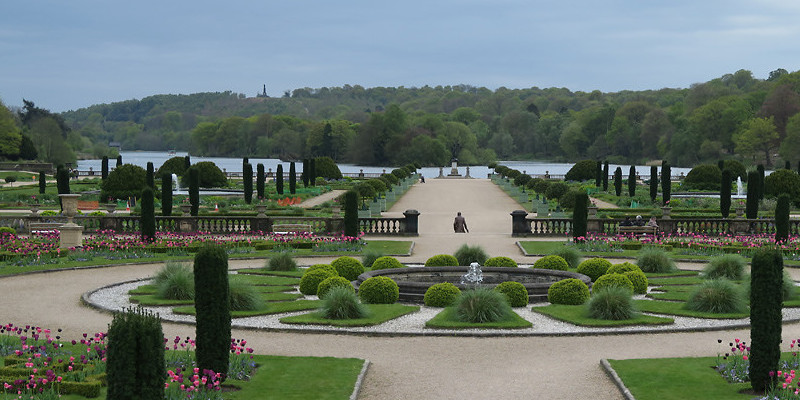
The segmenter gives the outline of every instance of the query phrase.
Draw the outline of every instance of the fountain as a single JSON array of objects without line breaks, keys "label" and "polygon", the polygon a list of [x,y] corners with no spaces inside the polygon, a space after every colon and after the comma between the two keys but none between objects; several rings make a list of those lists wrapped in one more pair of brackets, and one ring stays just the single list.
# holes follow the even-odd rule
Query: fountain
[{"label": "fountain", "polygon": [[737,185],[737,197],[742,197],[744,194],[744,190],[743,183],[740,175],[739,177],[738,175],[736,183]]},{"label": "fountain", "polygon": [[461,285],[470,286],[473,288],[479,287],[483,280],[483,276],[480,264],[476,262],[471,263],[467,274],[463,275],[460,281]]},{"label": "fountain", "polygon": [[178,177],[175,173],[173,173],[171,174],[173,186],[173,193],[181,190],[180,185],[180,183]]}]

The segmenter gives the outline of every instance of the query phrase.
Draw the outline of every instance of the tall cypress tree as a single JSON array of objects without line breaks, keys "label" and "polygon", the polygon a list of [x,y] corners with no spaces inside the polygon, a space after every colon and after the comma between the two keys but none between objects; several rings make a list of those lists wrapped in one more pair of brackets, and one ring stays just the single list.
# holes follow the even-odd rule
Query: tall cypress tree
[{"label": "tall cypress tree", "polygon": [[39,180],[38,178],[39,192],[41,194],[45,194],[46,190],[46,176],[44,172],[39,172]]},{"label": "tall cypress tree", "polygon": [[275,181],[276,183],[276,188],[277,194],[282,195],[284,194],[284,177],[283,168],[282,164],[278,164],[277,169]]},{"label": "tall cypress tree", "polygon": [[115,313],[112,322],[108,325],[107,338],[106,368],[107,380],[107,398],[126,400],[143,399],[160,399],[164,398],[166,370],[165,363],[165,351],[163,343],[163,332],[160,317],[156,314],[140,308],[130,308],[121,312]]},{"label": "tall cypress tree", "polygon": [[783,282],[783,256],[779,250],[763,248],[753,256],[751,266],[750,311],[751,326],[750,363],[749,375],[753,389],[757,392],[762,393],[775,382],[775,377],[769,374],[777,370],[780,357],[780,346],[782,330],[782,307],[783,295],[781,289]]},{"label": "tall cypress tree", "polygon": [[759,201],[758,197],[759,175],[758,171],[750,171],[748,174],[747,190],[746,201],[746,217],[749,219],[757,219]]},{"label": "tall cypress tree", "polygon": [[303,186],[308,188],[309,184],[309,175],[310,164],[309,159],[305,158],[307,159],[303,159],[303,170],[301,174],[302,178]]},{"label": "tall cypress tree", "polygon": [[243,173],[244,195],[244,200],[246,204],[252,204],[253,186],[253,175],[252,164],[248,163],[243,164]]},{"label": "tall cypress tree", "polygon": [[231,341],[231,324],[230,301],[228,273],[228,255],[222,247],[213,245],[205,245],[197,253],[194,260],[195,297],[194,301],[196,310],[196,358],[198,366],[201,370],[208,369],[226,376],[229,368],[229,352]]},{"label": "tall cypress tree", "polygon": [[636,191],[636,175],[635,166],[631,165],[629,170],[628,183],[628,191],[629,195],[631,198],[635,197]]},{"label": "tall cypress tree", "polygon": [[604,163],[602,180],[603,182],[603,191],[608,191],[609,164],[609,163],[610,162],[606,161]]},{"label": "tall cypress tree", "polygon": [[614,185],[616,196],[621,196],[622,190],[622,172],[621,167],[617,167],[615,170],[614,175]]},{"label": "tall cypress tree", "polygon": [[655,202],[658,192],[658,182],[659,182],[657,166],[653,165],[650,169],[650,180],[649,184],[650,194],[651,201]]},{"label": "tall cypress tree", "polygon": [[120,155],[118,155],[116,159],[116,166],[117,168],[123,165],[122,156]]},{"label": "tall cypress tree", "polygon": [[309,162],[309,167],[310,171],[309,176],[310,184],[312,187],[317,185],[316,184],[317,173],[316,168],[316,158],[311,158]]},{"label": "tall cypress tree", "polygon": [[356,237],[359,233],[358,210],[358,201],[359,195],[355,190],[347,191],[344,196],[344,236]]},{"label": "tall cypress tree", "polygon": [[153,190],[155,190],[154,167],[153,163],[148,161],[146,165],[146,185],[150,187]]},{"label": "tall cypress tree", "polygon": [[289,187],[291,195],[296,193],[296,173],[295,164],[294,162],[290,162],[289,181]]},{"label": "tall cypress tree", "polygon": [[763,164],[759,164],[757,167],[758,177],[758,186],[757,190],[758,196],[758,201],[763,200],[765,193],[765,169]]},{"label": "tall cypress tree", "polygon": [[155,219],[154,198],[153,189],[148,186],[146,186],[141,195],[141,216],[140,221],[142,241],[146,243],[151,243],[155,241],[156,225]]},{"label": "tall cypress tree", "polygon": [[789,226],[790,204],[790,195],[784,193],[780,195],[779,194],[775,211],[775,228],[776,226],[775,243],[780,244],[786,242],[789,236]]},{"label": "tall cypress tree", "polygon": [[598,160],[596,164],[596,169],[595,174],[596,172],[595,181],[595,186],[598,188],[602,186],[602,163]]},{"label": "tall cypress tree", "polygon": [[265,197],[265,166],[261,163],[257,163],[256,184],[256,188],[257,196],[259,200],[263,200]]},{"label": "tall cypress tree", "polygon": [[189,184],[189,198],[191,206],[190,213],[191,216],[197,216],[199,212],[199,186],[200,182],[199,177],[199,171],[195,168],[191,168],[188,170]]},{"label": "tall cypress tree", "polygon": [[720,204],[720,211],[723,218],[728,218],[730,213],[731,201],[731,193],[732,189],[731,180],[731,173],[729,169],[723,169],[721,176]]},{"label": "tall cypress tree", "polygon": [[662,202],[665,206],[669,204],[671,192],[671,168],[668,163],[664,162],[662,165],[661,177],[662,195]]},{"label": "tall cypress tree", "polygon": [[101,176],[102,180],[104,180],[108,177],[109,171],[109,160],[107,156],[103,156],[102,158],[101,167]]},{"label": "tall cypress tree", "polygon": [[172,203],[173,199],[172,192],[172,174],[165,174],[162,176],[161,207],[161,211],[163,216],[171,216],[172,212]]},{"label": "tall cypress tree", "polygon": [[189,155],[186,155],[184,158],[184,169],[187,170],[191,167],[191,159]]},{"label": "tall cypress tree", "polygon": [[577,242],[583,241],[587,237],[588,215],[588,210],[589,198],[585,191],[581,190],[575,199],[576,203],[573,213],[573,240]]}]

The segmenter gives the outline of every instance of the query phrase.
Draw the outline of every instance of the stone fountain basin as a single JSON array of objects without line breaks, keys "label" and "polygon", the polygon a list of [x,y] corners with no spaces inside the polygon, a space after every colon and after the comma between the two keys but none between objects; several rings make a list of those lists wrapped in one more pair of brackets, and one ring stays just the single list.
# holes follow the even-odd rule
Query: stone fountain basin
[{"label": "stone fountain basin", "polygon": [[[371,277],[378,276],[385,276],[394,280],[399,286],[400,302],[423,303],[424,295],[428,288],[436,283],[449,282],[463,290],[468,288],[460,283],[462,276],[468,272],[469,267],[463,266],[461,267],[415,267],[399,268],[371,271],[361,274],[353,284],[357,289],[362,282]],[[509,281],[519,282],[525,286],[529,295],[529,303],[547,302],[547,292],[551,284],[564,279],[573,278],[580,279],[591,288],[592,282],[588,276],[574,272],[542,269],[495,267],[482,267],[483,280],[481,287],[493,288],[502,282]]]}]

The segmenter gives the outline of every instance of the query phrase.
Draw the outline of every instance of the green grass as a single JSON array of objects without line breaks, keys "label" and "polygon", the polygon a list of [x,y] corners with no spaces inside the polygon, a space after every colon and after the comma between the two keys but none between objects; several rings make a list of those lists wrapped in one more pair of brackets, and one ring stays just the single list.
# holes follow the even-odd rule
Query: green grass
[{"label": "green grass", "polygon": [[531,327],[532,323],[524,319],[514,312],[511,315],[508,319],[502,321],[489,323],[476,323],[462,322],[456,319],[456,311],[454,307],[446,307],[439,313],[425,324],[426,328],[455,329],[471,329],[475,328],[484,329],[519,329]]},{"label": "green grass", "polygon": [[304,274],[305,270],[291,271],[272,271],[260,269],[246,269],[242,270],[238,270],[237,273],[241,275],[259,275],[274,276],[291,277],[295,277],[300,278]]},{"label": "green grass", "polygon": [[[281,313],[298,311],[311,310],[319,308],[321,304],[321,300],[296,300],[298,301],[284,302],[273,302],[265,304],[263,308],[253,311],[232,311],[232,317],[237,318]],[[194,306],[186,306],[182,307],[176,307],[172,310],[177,314],[195,315],[196,313]]]},{"label": "green grass", "polygon": [[697,277],[671,277],[657,278],[655,277],[651,278],[648,274],[648,279],[650,286],[673,285],[694,285],[702,283],[704,279]]},{"label": "green grass", "polygon": [[[194,300],[182,300],[164,299],[152,294],[141,294],[139,295],[131,296],[129,301],[145,306],[163,306],[186,305],[194,304]],[[264,302],[278,302],[291,301],[302,297],[302,294],[296,293],[268,292],[262,292],[261,297]]]},{"label": "green grass", "polygon": [[654,273],[646,273],[647,279],[655,279],[673,277],[689,277],[698,276],[700,271],[686,270],[679,270],[674,272]]},{"label": "green grass", "polygon": [[339,320],[323,318],[319,311],[296,316],[280,318],[280,321],[285,323],[292,324],[332,325],[333,326],[370,326],[377,325],[382,323],[419,310],[420,306],[410,306],[394,303],[396,304],[367,304],[366,306],[370,313],[368,317],[364,318]]},{"label": "green grass", "polygon": [[[360,254],[367,251],[375,251],[387,255],[403,255],[410,254],[413,241],[404,241],[382,240],[368,240],[366,243]],[[345,256],[349,254],[341,254]]]},{"label": "green grass", "polygon": [[740,319],[749,317],[749,311],[744,313],[733,313],[719,314],[694,311],[685,309],[685,302],[673,302],[645,300],[634,300],[639,311],[660,314],[683,316],[689,317],[715,319]]},{"label": "green grass", "polygon": [[609,360],[609,362],[637,400],[686,400],[737,399],[748,400],[753,398],[752,394],[743,394],[738,391],[751,388],[749,383],[730,384],[717,372],[712,368],[715,364],[716,358],[712,357],[702,358],[673,358],[622,360]]},{"label": "green grass", "polygon": [[558,320],[568,322],[579,326],[596,327],[614,327],[636,325],[665,325],[674,323],[674,319],[670,318],[651,316],[640,314],[632,319],[624,320],[604,320],[591,318],[587,316],[585,305],[565,305],[551,304],[547,306],[533,307],[532,310]]}]

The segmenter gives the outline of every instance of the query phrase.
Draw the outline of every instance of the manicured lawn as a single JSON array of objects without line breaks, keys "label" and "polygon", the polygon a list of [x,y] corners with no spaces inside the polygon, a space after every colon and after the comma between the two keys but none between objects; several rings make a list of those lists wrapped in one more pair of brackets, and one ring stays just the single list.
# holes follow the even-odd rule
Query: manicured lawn
[{"label": "manicured lawn", "polygon": [[[410,254],[413,241],[376,240],[368,240],[361,252],[370,251],[375,251],[387,255],[405,255]],[[341,254],[345,256],[349,254]]]},{"label": "manicured lawn", "polygon": [[606,320],[590,318],[586,315],[585,305],[569,305],[551,304],[546,306],[532,308],[533,311],[549,316],[555,319],[581,326],[596,327],[612,327],[636,325],[665,325],[674,323],[674,319],[670,318],[651,316],[641,314],[629,320]]},{"label": "manicured lawn", "polygon": [[721,314],[693,311],[684,308],[685,304],[684,302],[673,302],[644,300],[633,300],[640,311],[645,312],[661,314],[682,316],[699,318],[720,319],[739,319],[749,317],[749,312],[741,313]]},{"label": "manicured lawn", "polygon": [[524,319],[514,312],[507,320],[497,322],[485,323],[478,323],[462,322],[456,319],[456,312],[454,307],[447,307],[426,323],[426,328],[455,329],[518,329],[531,327],[532,323]]},{"label": "manicured lawn", "polygon": [[609,362],[637,400],[669,400],[752,399],[753,395],[739,393],[740,390],[751,388],[749,383],[730,384],[716,371],[712,368],[715,364],[715,357],[705,357],[703,358],[673,358],[651,359],[621,360],[609,360]]},{"label": "manicured lawn", "polygon": [[245,269],[241,270],[238,270],[237,273],[243,275],[267,275],[272,276],[293,277],[300,278],[304,274],[305,270],[299,269],[295,271],[273,271],[262,269]]},{"label": "manicured lawn", "polygon": [[651,277],[650,274],[647,274],[650,286],[673,285],[694,285],[699,284],[705,281],[705,280],[696,276],[692,277],[688,277],[684,276],[680,277]]},{"label": "manicured lawn", "polygon": [[[248,317],[253,316],[274,314],[297,311],[312,310],[317,308],[321,305],[321,301],[317,300],[295,300],[297,301],[285,302],[273,302],[265,304],[263,308],[255,311],[234,311],[231,313],[234,318]],[[186,306],[182,307],[177,307],[172,310],[177,314],[182,314],[195,315],[196,313],[194,306]]]},{"label": "manicured lawn", "polygon": [[382,323],[419,310],[420,306],[410,306],[394,303],[396,304],[370,304],[366,305],[370,312],[369,316],[365,318],[340,320],[329,319],[323,318],[320,312],[314,312],[296,316],[280,318],[280,321],[285,323],[292,324],[332,325],[333,326],[370,326],[377,325]]}]

